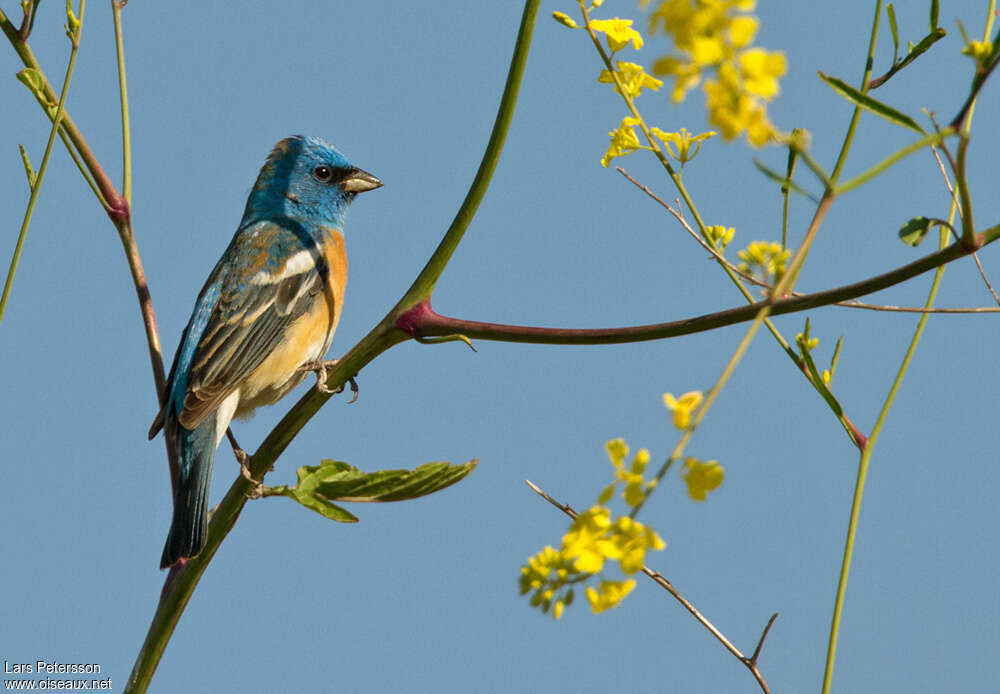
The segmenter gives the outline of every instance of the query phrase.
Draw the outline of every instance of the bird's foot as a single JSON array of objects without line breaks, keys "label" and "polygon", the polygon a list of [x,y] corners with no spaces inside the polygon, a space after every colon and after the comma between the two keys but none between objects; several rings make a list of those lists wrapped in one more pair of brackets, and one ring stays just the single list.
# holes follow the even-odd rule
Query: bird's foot
[{"label": "bird's foot", "polygon": [[227,435],[238,463],[240,464],[241,476],[253,485],[252,489],[247,492],[246,496],[251,499],[256,499],[262,496],[263,485],[261,480],[258,480],[253,477],[249,465],[250,456],[240,447],[232,433],[231,429],[227,429]]},{"label": "bird's foot", "polygon": [[241,462],[240,466],[241,470],[240,475],[249,482],[253,487],[245,493],[248,499],[259,499],[263,494],[263,486],[262,481],[254,478],[247,462],[248,458],[244,452],[244,458]]},{"label": "bird's foot", "polygon": [[[331,389],[326,385],[327,373],[327,369],[332,367],[339,363],[339,360],[322,360],[307,362],[300,366],[298,370],[305,371],[311,371],[315,373],[317,380],[315,388],[321,392],[329,394],[338,394],[344,392],[345,386],[342,385],[335,389]],[[353,404],[358,398],[359,392],[359,388],[354,376],[348,378],[352,393],[352,397],[347,404]]]}]

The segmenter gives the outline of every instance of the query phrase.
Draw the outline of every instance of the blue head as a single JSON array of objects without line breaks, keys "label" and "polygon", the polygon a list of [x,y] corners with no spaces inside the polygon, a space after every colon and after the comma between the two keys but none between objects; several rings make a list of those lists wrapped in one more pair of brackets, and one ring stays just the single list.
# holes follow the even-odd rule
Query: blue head
[{"label": "blue head", "polygon": [[342,229],[344,211],[356,194],[380,187],[382,183],[378,178],[354,166],[333,146],[319,138],[308,136],[291,136],[277,143],[261,170],[248,200],[241,225],[258,220],[282,216],[305,221],[326,223]]}]

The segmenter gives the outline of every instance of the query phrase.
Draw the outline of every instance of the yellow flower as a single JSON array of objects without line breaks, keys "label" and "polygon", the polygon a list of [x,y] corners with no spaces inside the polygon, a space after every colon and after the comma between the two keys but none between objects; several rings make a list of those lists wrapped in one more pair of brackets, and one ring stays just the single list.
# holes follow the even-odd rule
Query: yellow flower
[{"label": "yellow flower", "polygon": [[663,398],[665,406],[673,412],[674,422],[675,427],[681,430],[687,429],[690,424],[692,414],[703,401],[703,394],[699,391],[690,391],[675,399],[671,393],[664,394]]},{"label": "yellow flower", "polygon": [[779,92],[778,78],[784,75],[786,70],[786,63],[784,55],[779,52],[768,52],[759,48],[754,48],[739,54],[739,63],[744,87],[747,92],[761,97],[766,100],[772,100]]},{"label": "yellow flower", "polygon": [[625,457],[628,455],[629,449],[623,438],[618,438],[608,441],[605,445],[607,451],[612,464],[619,467],[623,462]]},{"label": "yellow flower", "polygon": [[598,504],[607,504],[612,498],[618,483],[625,483],[623,497],[627,504],[634,507],[643,502],[649,489],[654,486],[653,482],[646,483],[643,476],[651,456],[646,448],[640,449],[633,458],[627,470],[625,466],[625,459],[629,450],[623,439],[619,438],[607,442],[606,447],[611,463],[615,470],[615,480],[603,489],[598,499]]},{"label": "yellow flower", "polygon": [[817,338],[808,338],[802,333],[796,334],[796,342],[798,346],[806,351],[810,351],[818,345],[819,339]]},{"label": "yellow flower", "polygon": [[691,57],[693,63],[698,66],[706,66],[715,64],[721,61],[725,58],[727,51],[726,45],[720,36],[696,36],[691,41],[689,50]]},{"label": "yellow flower", "polygon": [[532,593],[529,603],[547,613],[552,607],[554,619],[559,619],[565,607],[573,601],[573,590],[569,586],[584,579],[588,576],[579,574],[573,570],[571,561],[550,546],[546,546],[543,550],[528,559],[527,564],[521,567],[519,582],[521,595]]},{"label": "yellow flower", "polygon": [[[735,13],[752,11],[756,4],[751,0],[661,0],[650,15],[650,34],[661,29],[673,39],[678,54],[665,56],[653,62],[652,73],[673,76],[672,100],[676,102],[682,101],[690,90],[703,82],[710,122],[728,140],[744,134],[752,146],[762,146],[774,141],[779,133],[767,117],[766,102],[777,96],[779,89],[778,79],[787,72],[784,54],[751,47],[760,26],[756,17]],[[715,78],[703,80],[704,73],[715,71]]]},{"label": "yellow flower", "polygon": [[565,603],[563,600],[557,600],[554,605],[553,616],[556,620],[560,619],[564,611]]},{"label": "yellow flower", "polygon": [[643,45],[643,39],[639,32],[631,28],[632,20],[615,18],[606,20],[591,20],[590,27],[596,32],[606,33],[607,42],[611,51],[615,52],[622,49],[631,41],[633,48],[637,50],[641,49]]},{"label": "yellow flower", "polygon": [[993,48],[991,41],[986,41],[970,40],[962,50],[962,54],[971,57],[982,65],[992,54]]},{"label": "yellow flower", "polygon": [[682,476],[687,486],[688,495],[694,500],[700,502],[706,500],[708,492],[720,487],[724,477],[724,468],[713,460],[702,462],[690,456],[685,461],[682,471]]},{"label": "yellow flower", "polygon": [[633,129],[634,126],[638,124],[638,119],[631,117],[624,117],[620,125],[616,130],[609,132],[611,139],[608,150],[602,158],[601,162],[604,167],[608,167],[611,159],[627,155],[640,148],[641,145]]},{"label": "yellow flower", "polygon": [[634,507],[644,500],[645,494],[643,473],[650,457],[648,450],[640,449],[633,460],[630,469],[626,470],[623,465],[616,466],[616,480],[625,483],[624,498],[627,504]]},{"label": "yellow flower", "polygon": [[613,535],[621,551],[619,563],[623,572],[630,575],[643,568],[646,549],[663,550],[665,543],[654,530],[626,516],[618,519],[612,529]]},{"label": "yellow flower", "polygon": [[719,81],[708,81],[704,86],[710,122],[721,130],[724,138],[733,139],[745,131],[751,144],[755,146],[762,146],[777,137],[777,132],[766,116],[766,109],[761,102],[742,87],[740,75],[731,64],[725,63],[718,70]]},{"label": "yellow flower", "polygon": [[674,76],[674,84],[671,94],[671,98],[674,103],[678,103],[684,100],[688,91],[696,87],[702,79],[700,69],[692,63],[685,63],[672,56],[665,56],[654,61],[652,68],[654,74]]},{"label": "yellow flower", "polygon": [[732,227],[726,227],[719,225],[715,225],[706,229],[707,235],[717,248],[724,249],[731,241],[736,230]]},{"label": "yellow flower", "polygon": [[602,506],[593,506],[587,511],[578,515],[563,538],[561,554],[565,557],[573,560],[574,570],[584,573],[598,573],[602,568],[606,558],[617,559],[620,555],[620,550],[607,536],[607,530],[611,525],[609,509]]},{"label": "yellow flower", "polygon": [[728,29],[729,40],[735,48],[742,48],[752,43],[760,26],[756,17],[740,16],[733,19]]},{"label": "yellow flower", "polygon": [[740,271],[748,274],[758,269],[768,277],[784,274],[785,264],[790,256],[790,251],[782,248],[778,242],[754,241],[748,245],[746,249],[738,251],[737,255],[741,260],[739,267]]},{"label": "yellow flower", "polygon": [[[657,91],[663,82],[645,73],[642,66],[634,63],[622,61],[616,61],[617,68],[616,73],[624,89],[624,94],[628,97],[633,99],[639,96],[644,87]],[[600,74],[598,79],[599,83],[608,83],[615,84],[615,92],[622,93],[615,81],[611,72],[605,69]]]},{"label": "yellow flower", "polygon": [[650,131],[654,136],[663,141],[669,154],[683,164],[694,158],[700,150],[701,143],[717,133],[711,131],[694,136],[683,127],[680,132],[672,132],[668,133],[654,127]]},{"label": "yellow flower", "polygon": [[593,613],[599,613],[618,606],[621,602],[635,587],[635,582],[632,578],[624,581],[601,581],[597,590],[589,585],[585,591]]}]

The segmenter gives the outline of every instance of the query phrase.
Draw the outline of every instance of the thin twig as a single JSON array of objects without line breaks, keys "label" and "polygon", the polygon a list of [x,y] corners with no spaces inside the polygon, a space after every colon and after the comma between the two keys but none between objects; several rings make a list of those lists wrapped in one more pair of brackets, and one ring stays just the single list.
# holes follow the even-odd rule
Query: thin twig
[{"label": "thin twig", "polygon": [[[1000,306],[1000,298],[988,278],[982,265],[977,252],[973,252],[972,255],[982,278],[985,284],[992,296],[995,302]],[[955,192],[939,155],[936,147],[932,147],[932,152],[935,158],[944,181],[944,182],[953,201],[955,197]],[[961,207],[959,205],[956,209],[961,218]],[[949,160],[953,162],[949,155]]]},{"label": "thin twig", "polygon": [[[765,694],[770,694],[770,690],[757,666],[757,661],[765,638],[778,614],[773,614],[767,624],[759,641],[753,656],[748,658],[716,627],[675,588],[671,582],[659,572],[643,566],[642,572],[669,593],[737,659],[749,669]],[[579,515],[570,505],[559,502],[529,480],[525,480],[526,484],[537,494],[558,509],[574,519]]]},{"label": "thin twig", "polygon": [[[0,323],[2,323],[25,240],[49,162],[55,140],[65,116],[65,106],[78,52],[85,8],[85,0],[81,0],[79,22],[75,28],[67,31],[71,44],[70,54],[61,92],[56,109],[52,116],[52,125],[38,172],[34,176],[29,182],[30,191],[28,203],[24,214],[0,299]],[[30,2],[25,8],[25,20],[21,31],[26,40],[34,15],[36,2]]]},{"label": "thin twig", "polygon": [[[653,192],[645,185],[638,181],[620,166],[615,169],[637,187],[670,212],[690,235],[718,262],[724,265],[744,280],[759,287],[772,291],[772,285],[742,271],[700,237],[690,226],[679,211]],[[1000,307],[978,307],[934,308],[872,304],[854,300],[850,301],[834,302],[837,306],[878,311],[893,312],[954,314],[987,313],[1000,312]],[[1000,305],[1000,301],[984,274],[984,280]],[[791,292],[789,296],[800,297],[807,295],[801,292]],[[974,258],[979,262],[978,255],[973,253]]]},{"label": "thin twig", "polygon": [[40,0],[29,0],[23,7],[24,14],[22,23],[18,33],[19,38],[23,42],[27,41],[33,28],[34,21],[37,13],[37,7]]},{"label": "thin twig", "polygon": [[753,654],[750,659],[753,663],[757,663],[764,642],[774,622],[778,616],[778,613],[773,613],[763,631]]}]

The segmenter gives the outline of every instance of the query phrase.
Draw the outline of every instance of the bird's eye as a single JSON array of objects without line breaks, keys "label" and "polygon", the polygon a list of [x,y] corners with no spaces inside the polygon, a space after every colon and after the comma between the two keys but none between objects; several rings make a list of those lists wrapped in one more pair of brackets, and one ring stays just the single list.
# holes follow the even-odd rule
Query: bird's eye
[{"label": "bird's eye", "polygon": [[322,182],[327,182],[331,180],[333,175],[332,168],[325,166],[318,166],[313,170],[313,174],[316,179]]}]

